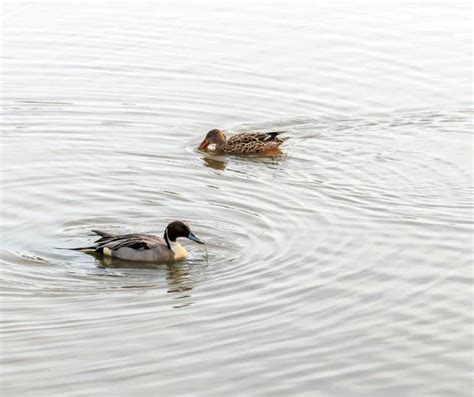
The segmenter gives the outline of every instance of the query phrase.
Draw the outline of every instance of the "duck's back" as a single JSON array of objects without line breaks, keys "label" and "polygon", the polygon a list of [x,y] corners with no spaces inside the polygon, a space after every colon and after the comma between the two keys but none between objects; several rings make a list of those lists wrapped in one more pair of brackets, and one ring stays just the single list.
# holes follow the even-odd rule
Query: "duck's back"
[{"label": "duck's back", "polygon": [[259,153],[274,150],[278,148],[284,140],[277,136],[283,132],[271,132],[267,133],[263,132],[248,132],[237,134],[229,138],[223,148],[223,152],[240,154]]}]

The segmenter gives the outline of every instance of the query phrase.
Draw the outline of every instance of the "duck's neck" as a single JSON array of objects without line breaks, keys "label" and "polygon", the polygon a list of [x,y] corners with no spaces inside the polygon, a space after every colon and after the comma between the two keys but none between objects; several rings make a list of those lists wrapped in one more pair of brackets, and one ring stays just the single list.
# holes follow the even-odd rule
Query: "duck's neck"
[{"label": "duck's neck", "polygon": [[215,150],[217,151],[221,150],[221,149],[226,143],[226,139],[224,135],[223,134],[216,137],[215,146]]},{"label": "duck's neck", "polygon": [[166,229],[164,233],[164,239],[166,243],[168,248],[174,252],[173,248],[176,244],[176,239],[175,241],[171,241],[168,235],[168,229]]},{"label": "duck's neck", "polygon": [[187,252],[176,240],[176,239],[172,242],[168,235],[168,231],[166,230],[165,229],[164,238],[168,248],[173,252],[174,259],[179,259],[186,258],[187,254]]}]

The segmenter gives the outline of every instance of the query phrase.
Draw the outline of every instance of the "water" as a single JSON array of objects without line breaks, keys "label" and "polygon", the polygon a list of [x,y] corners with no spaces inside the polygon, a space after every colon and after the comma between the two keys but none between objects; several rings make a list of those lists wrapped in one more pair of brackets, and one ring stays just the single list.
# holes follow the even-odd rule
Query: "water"
[{"label": "water", "polygon": [[[373,2],[314,4],[310,2],[138,2],[10,2],[4,4],[2,75],[2,245],[0,253],[2,298],[1,389],[4,396],[256,395],[469,396],[472,391],[472,135],[471,16],[469,3]],[[208,249],[186,241],[190,259],[171,265],[132,266],[128,263],[100,261],[88,255],[53,248],[81,246],[92,241],[91,228],[120,232],[146,231],[162,234],[168,220],[187,219]],[[205,157],[194,149],[208,130],[216,126],[235,132],[250,129],[286,129],[290,137],[280,158]]]}]

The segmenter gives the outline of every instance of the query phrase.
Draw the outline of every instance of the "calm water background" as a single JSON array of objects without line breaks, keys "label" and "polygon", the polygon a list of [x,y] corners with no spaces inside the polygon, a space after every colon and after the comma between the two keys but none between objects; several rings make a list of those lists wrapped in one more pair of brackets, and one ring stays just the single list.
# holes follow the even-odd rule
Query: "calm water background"
[{"label": "calm water background", "polygon": [[[2,230],[0,255],[2,296],[1,389],[3,396],[121,396],[142,395],[469,396],[472,392],[472,146],[471,7],[469,2],[263,2],[196,1],[143,2],[38,2],[8,1],[3,3],[2,68]],[[84,254],[53,249],[89,244],[91,227],[119,232],[146,231],[161,234],[168,220],[184,218],[207,244],[207,249],[185,242],[191,256],[184,263],[132,268],[125,263],[104,263]],[[194,149],[207,130],[216,126],[233,132],[251,129],[287,129],[291,138],[285,145],[285,155],[271,159],[219,158],[201,155]]]}]

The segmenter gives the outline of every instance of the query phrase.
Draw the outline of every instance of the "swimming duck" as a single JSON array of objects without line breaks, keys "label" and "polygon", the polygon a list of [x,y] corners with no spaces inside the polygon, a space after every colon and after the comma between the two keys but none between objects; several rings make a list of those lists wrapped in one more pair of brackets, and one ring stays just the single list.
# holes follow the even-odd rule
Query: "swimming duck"
[{"label": "swimming duck", "polygon": [[163,238],[151,235],[143,234],[132,234],[116,235],[96,230],[91,230],[100,237],[93,246],[74,249],[83,252],[100,254],[125,260],[142,261],[167,261],[178,260],[186,258],[188,254],[185,248],[177,242],[177,238],[184,237],[201,244],[205,243],[192,233],[188,225],[181,221],[173,221],[166,227]]},{"label": "swimming duck", "polygon": [[[205,138],[198,147],[199,150],[211,150],[217,153],[230,154],[244,154],[265,153],[278,151],[279,146],[286,140],[278,136],[285,131],[263,132],[245,132],[234,135],[228,139],[226,137],[222,130],[216,129],[212,129],[207,134]],[[213,149],[208,147],[213,144]]]}]

